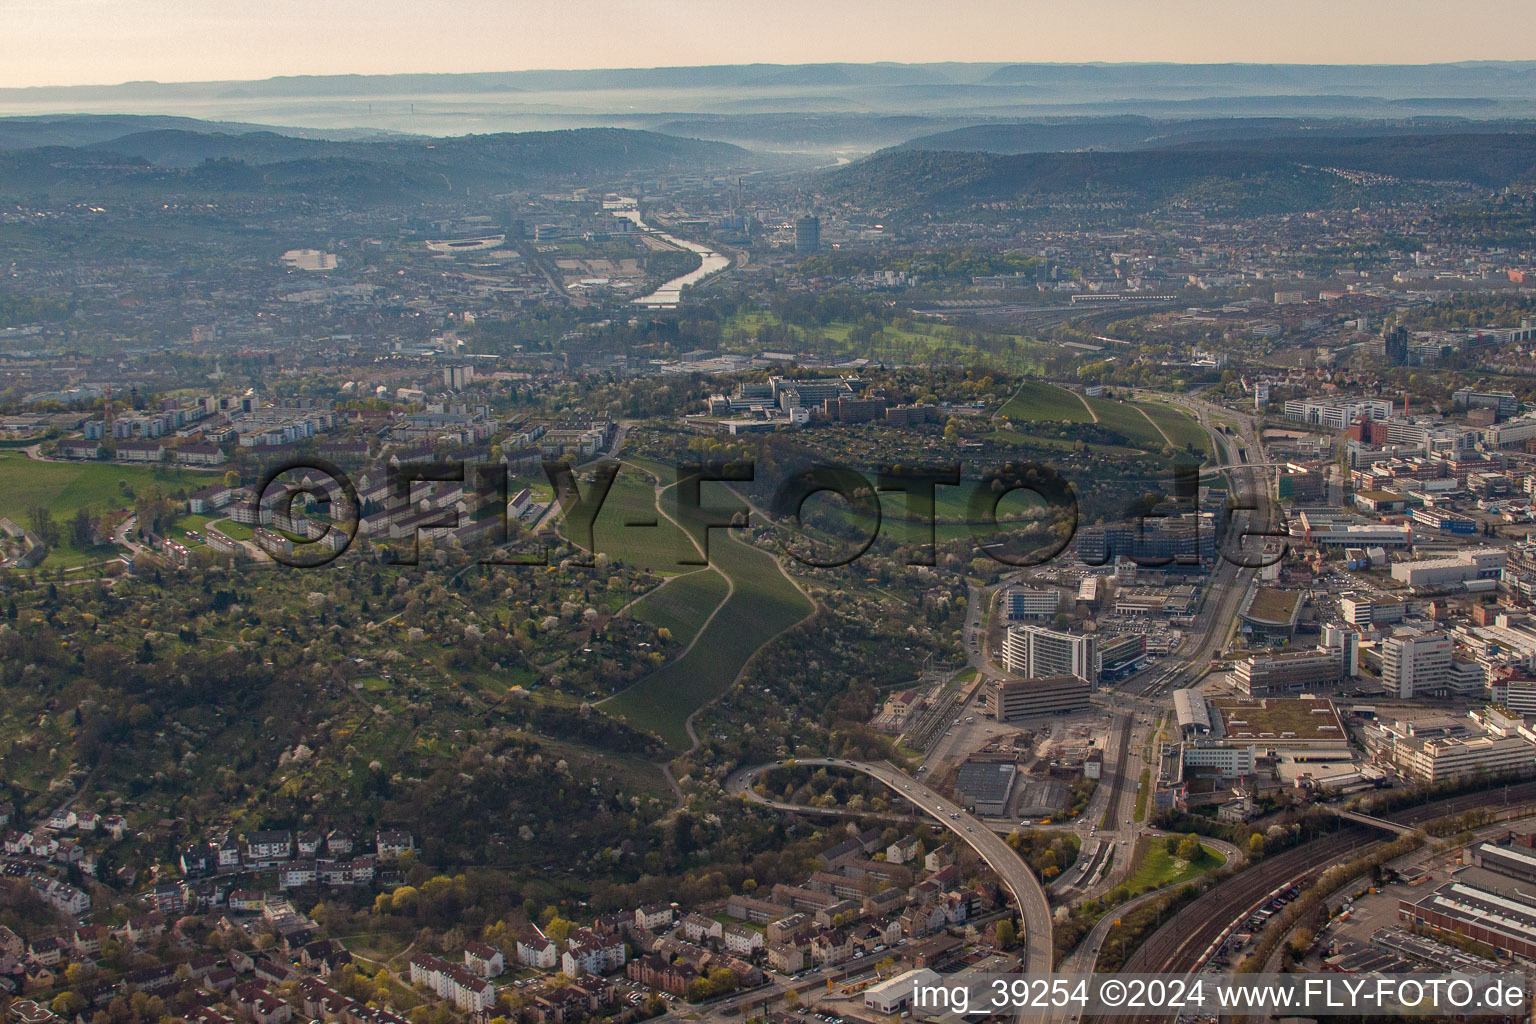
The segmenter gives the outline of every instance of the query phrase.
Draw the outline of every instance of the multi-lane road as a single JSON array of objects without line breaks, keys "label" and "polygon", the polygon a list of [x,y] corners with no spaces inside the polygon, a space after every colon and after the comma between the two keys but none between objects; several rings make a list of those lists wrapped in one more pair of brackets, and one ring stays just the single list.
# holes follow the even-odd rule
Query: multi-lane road
[{"label": "multi-lane road", "polygon": [[[1048,973],[1053,959],[1051,911],[1044,891],[1033,872],[1010,846],[992,829],[957,804],[909,776],[890,762],[870,763],[831,758],[804,758],[793,761],[797,765],[834,767],[863,773],[880,781],[924,815],[933,819],[973,850],[988,865],[1012,895],[1020,913],[1024,942],[1023,967],[1026,972]],[[767,802],[751,788],[763,773],[778,765],[764,765],[737,771],[725,781],[727,795],[739,795],[754,801]]]}]

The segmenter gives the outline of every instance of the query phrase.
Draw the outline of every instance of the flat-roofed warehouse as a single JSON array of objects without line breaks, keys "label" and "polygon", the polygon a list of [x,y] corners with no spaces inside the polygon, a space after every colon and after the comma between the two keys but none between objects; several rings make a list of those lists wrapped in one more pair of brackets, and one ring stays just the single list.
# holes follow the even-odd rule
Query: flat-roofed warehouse
[{"label": "flat-roofed warehouse", "polygon": [[1016,810],[1021,817],[1047,817],[1056,815],[1068,806],[1070,799],[1070,790],[1066,782],[1056,779],[1030,779],[1023,784]]},{"label": "flat-roofed warehouse", "polygon": [[895,976],[883,982],[870,986],[864,993],[865,1006],[883,1014],[895,1014],[911,1007],[914,990],[919,986],[932,986],[941,982],[941,976],[931,969],[919,968]]},{"label": "flat-roofed warehouse", "polygon": [[1536,958],[1536,898],[1504,887],[1499,891],[1458,881],[1451,881],[1440,886],[1417,901],[1400,900],[1398,916],[1401,922],[1451,932],[1525,958]]},{"label": "flat-roofed warehouse", "polygon": [[1473,863],[1480,867],[1488,869],[1528,882],[1536,882],[1536,835],[1529,834],[1516,836],[1511,834],[1499,840],[1484,842],[1472,848]]},{"label": "flat-roofed warehouse", "polygon": [[1250,745],[1258,752],[1349,751],[1349,740],[1332,701],[1317,697],[1248,699],[1236,697],[1218,696],[1209,699],[1215,737],[1228,746]]},{"label": "flat-roofed warehouse", "polygon": [[980,815],[1004,815],[1017,777],[1016,766],[1010,762],[974,762],[968,761],[961,766],[958,772],[955,786],[957,799]]}]

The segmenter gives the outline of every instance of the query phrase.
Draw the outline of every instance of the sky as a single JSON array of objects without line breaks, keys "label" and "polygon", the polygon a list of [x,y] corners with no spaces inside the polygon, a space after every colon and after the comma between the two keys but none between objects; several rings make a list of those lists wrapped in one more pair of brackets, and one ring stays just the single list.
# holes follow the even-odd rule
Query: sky
[{"label": "sky", "polygon": [[253,79],[296,74],[358,74],[841,61],[1102,61],[1384,63],[1536,59],[1536,4],[1529,0],[1292,0],[1280,5],[1248,0],[1108,0],[1070,3],[1053,0],[666,0],[0,0],[0,86],[107,84],[138,80],[177,81]]}]

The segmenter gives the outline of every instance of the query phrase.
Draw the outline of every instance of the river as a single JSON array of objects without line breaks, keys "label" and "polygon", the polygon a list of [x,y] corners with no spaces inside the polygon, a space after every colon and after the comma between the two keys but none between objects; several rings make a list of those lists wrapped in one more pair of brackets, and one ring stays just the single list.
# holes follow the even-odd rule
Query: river
[{"label": "river", "polygon": [[625,199],[626,205],[612,211],[615,216],[630,220],[641,229],[673,245],[700,254],[702,264],[691,272],[668,281],[649,294],[633,300],[637,304],[653,308],[675,308],[680,304],[682,290],[728,268],[732,264],[730,259],[702,244],[679,238],[645,224],[641,218],[635,200]]}]

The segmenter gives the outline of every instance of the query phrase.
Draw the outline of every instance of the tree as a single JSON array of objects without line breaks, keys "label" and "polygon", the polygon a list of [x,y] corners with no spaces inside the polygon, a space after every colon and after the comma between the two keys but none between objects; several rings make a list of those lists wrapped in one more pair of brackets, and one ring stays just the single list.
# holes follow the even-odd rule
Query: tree
[{"label": "tree", "polygon": [[71,539],[74,546],[78,549],[83,549],[89,547],[93,538],[94,530],[92,519],[87,509],[82,507],[76,511],[71,524]]},{"label": "tree", "polygon": [[54,1013],[68,1018],[81,1011],[86,1005],[86,1000],[78,993],[72,990],[63,992],[56,996],[50,1004],[50,1008]]},{"label": "tree", "polygon": [[1262,856],[1265,850],[1265,841],[1263,833],[1255,832],[1251,836],[1248,842],[1248,853],[1251,859],[1256,859]]},{"label": "tree", "polygon": [[1198,840],[1191,838],[1185,838],[1178,843],[1176,854],[1179,859],[1192,862],[1200,857],[1201,849]]},{"label": "tree", "polygon": [[28,509],[29,524],[33,532],[46,544],[50,546],[56,545],[58,538],[58,531],[50,510],[45,505],[34,505]]},{"label": "tree", "polygon": [[996,929],[996,942],[999,948],[1006,949],[1010,948],[1017,942],[1017,930],[1011,918],[1005,918],[997,922]]}]

